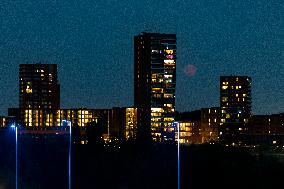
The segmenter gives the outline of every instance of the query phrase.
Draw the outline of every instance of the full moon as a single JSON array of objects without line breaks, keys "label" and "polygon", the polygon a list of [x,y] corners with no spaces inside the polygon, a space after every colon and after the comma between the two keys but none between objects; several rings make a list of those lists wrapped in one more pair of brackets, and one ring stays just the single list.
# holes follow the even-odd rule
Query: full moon
[{"label": "full moon", "polygon": [[187,76],[193,77],[196,73],[197,69],[194,65],[190,64],[186,66],[185,65],[184,72]]}]

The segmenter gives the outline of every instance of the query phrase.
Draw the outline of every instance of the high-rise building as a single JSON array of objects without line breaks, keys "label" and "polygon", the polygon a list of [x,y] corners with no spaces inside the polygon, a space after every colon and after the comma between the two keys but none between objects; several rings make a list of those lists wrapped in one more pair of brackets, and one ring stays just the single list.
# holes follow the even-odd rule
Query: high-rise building
[{"label": "high-rise building", "polygon": [[176,71],[176,34],[144,33],[134,37],[134,64],[135,62],[134,71],[134,105],[137,110],[137,138],[152,138],[155,140],[165,139],[163,133],[173,131],[173,128],[169,127],[174,120],[175,104]]},{"label": "high-rise building", "polygon": [[251,116],[251,78],[247,76],[220,76],[220,102],[221,116],[220,129],[221,139],[225,142],[231,144],[238,144],[244,142],[246,142],[246,138],[248,133],[248,122]]},{"label": "high-rise building", "polygon": [[[60,108],[60,86],[58,82],[57,75],[57,64],[44,64],[39,63],[35,64],[20,64],[19,71],[19,100],[20,116],[22,121],[25,126],[43,126],[42,120],[43,116],[43,112],[55,110]],[[35,114],[31,113],[35,111]]]},{"label": "high-rise building", "polygon": [[42,64],[38,63],[36,64],[20,64],[19,71],[19,107],[22,109],[60,109],[60,88],[57,77],[57,64]]}]

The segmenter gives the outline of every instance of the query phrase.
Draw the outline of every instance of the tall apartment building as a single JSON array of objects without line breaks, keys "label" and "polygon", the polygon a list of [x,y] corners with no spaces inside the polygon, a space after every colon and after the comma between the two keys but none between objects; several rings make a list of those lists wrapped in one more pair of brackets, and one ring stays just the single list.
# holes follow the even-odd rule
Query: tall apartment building
[{"label": "tall apartment building", "polygon": [[176,34],[147,33],[145,32],[134,37],[134,93],[134,105],[137,109],[137,138],[152,138],[155,140],[162,140],[166,136],[162,133],[174,131],[170,128],[171,124],[174,120],[175,104],[176,73]]},{"label": "tall apartment building", "polygon": [[39,64],[20,64],[19,71],[19,107],[22,109],[60,109],[60,86],[58,82],[57,75],[57,64],[43,64],[37,63]]},{"label": "tall apartment building", "polygon": [[[51,114],[53,110],[60,109],[60,86],[58,82],[57,75],[57,64],[44,64],[38,63],[36,64],[20,64],[19,71],[19,100],[20,116],[23,121],[25,126],[40,126],[41,121],[43,114],[40,112],[50,111]],[[35,114],[28,115],[33,112]]]},{"label": "tall apartment building", "polygon": [[248,122],[251,116],[251,78],[247,76],[220,76],[220,100],[221,118],[220,129],[221,139],[225,142],[229,144],[237,144],[241,143],[246,142],[246,138],[248,134]]}]

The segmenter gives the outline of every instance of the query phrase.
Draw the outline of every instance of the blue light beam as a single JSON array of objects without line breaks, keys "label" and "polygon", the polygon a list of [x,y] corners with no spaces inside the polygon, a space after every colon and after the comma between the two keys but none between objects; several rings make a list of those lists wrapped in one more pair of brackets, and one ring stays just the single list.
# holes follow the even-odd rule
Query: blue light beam
[{"label": "blue light beam", "polygon": [[63,120],[61,121],[67,123],[67,127],[69,123],[69,128],[70,126],[69,130],[70,131],[69,133],[69,146],[68,161],[68,177],[69,175],[68,182],[68,188],[71,189],[71,164],[72,148],[72,129],[71,125],[72,127],[72,122],[68,120]]},{"label": "blue light beam", "polygon": [[10,127],[14,129],[15,131],[15,188],[18,189],[18,137],[17,133],[18,129],[15,123],[10,126]]},{"label": "blue light beam", "polygon": [[177,126],[178,136],[178,189],[180,189],[180,126],[179,122],[177,122]]}]

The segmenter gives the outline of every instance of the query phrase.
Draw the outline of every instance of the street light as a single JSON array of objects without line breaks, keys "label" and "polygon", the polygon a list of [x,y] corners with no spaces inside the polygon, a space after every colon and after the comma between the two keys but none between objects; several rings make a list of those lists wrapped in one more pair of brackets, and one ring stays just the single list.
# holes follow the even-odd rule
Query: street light
[{"label": "street light", "polygon": [[67,123],[67,127],[69,124],[70,129],[68,130],[70,131],[69,134],[69,150],[68,165],[69,163],[68,168],[68,172],[69,176],[68,183],[68,188],[71,189],[71,160],[72,152],[71,154],[72,150],[72,122],[69,120],[62,120],[62,123]]},{"label": "street light", "polygon": [[16,187],[14,188],[18,189],[18,143],[17,145],[18,141],[17,132],[18,129],[15,123],[13,123],[10,127],[15,130],[15,185]]},{"label": "street light", "polygon": [[174,126],[176,125],[177,129],[177,133],[178,139],[177,137],[178,145],[178,153],[177,158],[178,156],[177,160],[178,168],[178,189],[180,189],[180,122],[176,121],[172,123],[175,124]]}]

